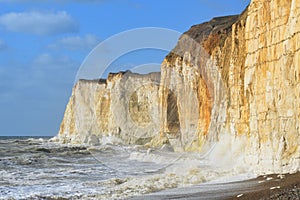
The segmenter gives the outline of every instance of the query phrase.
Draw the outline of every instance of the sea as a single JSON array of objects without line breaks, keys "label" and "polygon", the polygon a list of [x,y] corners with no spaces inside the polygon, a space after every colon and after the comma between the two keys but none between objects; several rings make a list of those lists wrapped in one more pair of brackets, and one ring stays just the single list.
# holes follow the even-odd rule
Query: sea
[{"label": "sea", "polygon": [[97,146],[62,144],[54,141],[49,137],[0,137],[0,199],[113,199],[125,199],[133,197],[142,199],[148,195],[154,194],[158,192],[168,191],[173,188],[191,188],[195,186],[203,184],[218,185],[229,182],[243,180],[253,178],[253,175],[241,170],[235,170],[214,165],[209,157],[209,153],[203,154],[187,152],[185,153],[176,153],[168,146],[157,149],[140,146],[126,146],[107,142]]}]

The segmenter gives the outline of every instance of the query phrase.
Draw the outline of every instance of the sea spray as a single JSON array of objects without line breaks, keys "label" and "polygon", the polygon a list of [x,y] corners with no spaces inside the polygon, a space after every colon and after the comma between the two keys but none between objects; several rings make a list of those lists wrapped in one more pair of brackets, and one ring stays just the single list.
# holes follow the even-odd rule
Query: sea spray
[{"label": "sea spray", "polygon": [[[178,153],[164,149],[151,149],[151,151],[141,146],[123,146],[115,144],[106,144],[95,146],[63,144],[52,142],[47,139],[40,139],[10,139],[0,140],[1,145],[0,152],[2,156],[0,160],[0,193],[1,199],[16,198],[14,199],[27,198],[31,198],[35,199],[46,198],[99,199],[123,199],[127,197],[155,192],[172,188],[190,186],[216,180],[229,182],[233,180],[250,178],[248,176],[235,176],[239,173],[231,169],[224,169],[216,167],[210,164],[209,156],[205,159],[198,153],[192,153],[188,152]],[[93,151],[101,153],[96,159]],[[230,177],[236,177],[231,180]]]}]

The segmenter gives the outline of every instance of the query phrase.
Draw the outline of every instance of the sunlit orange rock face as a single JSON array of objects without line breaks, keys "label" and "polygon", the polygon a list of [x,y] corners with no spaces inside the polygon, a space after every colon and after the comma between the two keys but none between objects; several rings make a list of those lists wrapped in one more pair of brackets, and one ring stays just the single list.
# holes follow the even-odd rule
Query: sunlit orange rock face
[{"label": "sunlit orange rock face", "polygon": [[[113,135],[120,138],[126,143],[133,144],[137,143],[158,146],[168,143],[177,151],[204,151],[216,142],[219,147],[229,139],[230,145],[223,148],[228,152],[242,157],[242,162],[250,168],[260,172],[292,172],[300,169],[300,52],[300,0],[252,0],[250,4],[241,15],[215,18],[208,22],[194,26],[180,37],[177,45],[162,63],[160,77],[130,75],[125,78],[123,74],[111,75],[106,83],[79,81],[73,90],[61,127],[59,136],[63,142],[76,141],[88,141],[90,135],[95,135],[100,138],[104,135]],[[139,85],[134,87],[129,85]]]}]

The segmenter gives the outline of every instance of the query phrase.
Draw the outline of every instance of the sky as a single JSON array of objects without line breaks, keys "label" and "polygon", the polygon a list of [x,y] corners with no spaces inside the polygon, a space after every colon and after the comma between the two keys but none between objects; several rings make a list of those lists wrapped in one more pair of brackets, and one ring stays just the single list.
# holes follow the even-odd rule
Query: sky
[{"label": "sky", "polygon": [[[29,0],[0,0],[0,136],[52,136],[57,135],[67,102],[70,96],[77,72],[90,51],[100,43],[121,32],[133,29],[147,27],[157,27],[170,29],[182,33],[186,31],[193,25],[202,23],[214,17],[237,14],[241,13],[249,3],[250,0],[190,0],[186,1],[174,0],[167,0],[161,1],[153,0]],[[160,63],[167,54],[166,51],[148,49],[142,52],[137,52],[122,57],[111,65],[120,66],[114,69],[126,69],[126,66],[141,65],[145,63]]]}]

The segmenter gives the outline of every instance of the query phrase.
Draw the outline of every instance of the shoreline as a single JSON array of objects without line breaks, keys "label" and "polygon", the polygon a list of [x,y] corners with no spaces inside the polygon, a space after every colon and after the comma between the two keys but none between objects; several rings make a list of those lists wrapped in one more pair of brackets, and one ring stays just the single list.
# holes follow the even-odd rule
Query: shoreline
[{"label": "shoreline", "polygon": [[[259,182],[256,188],[255,187],[255,191],[247,193],[240,198],[238,198],[239,199],[245,199],[243,200],[252,199],[259,199],[263,200],[268,199],[300,199],[300,172],[297,172],[293,174],[285,174],[279,175],[277,174],[267,175],[268,179],[272,178],[272,179],[267,181],[265,177],[267,177],[265,176],[259,176],[259,177],[255,179]],[[237,198],[227,198],[230,199],[237,199]]]},{"label": "shoreline", "polygon": [[128,199],[135,200],[144,199],[148,200],[157,199],[165,200],[176,199],[196,200],[219,199],[223,199],[230,200],[237,199],[246,200],[259,199],[263,200],[268,199],[283,199],[300,200],[300,172],[297,172],[293,174],[272,174],[268,175],[260,176],[256,178],[243,181],[234,182],[217,184],[203,184],[195,186],[184,188],[178,188],[145,195],[143,196],[138,196]]}]

